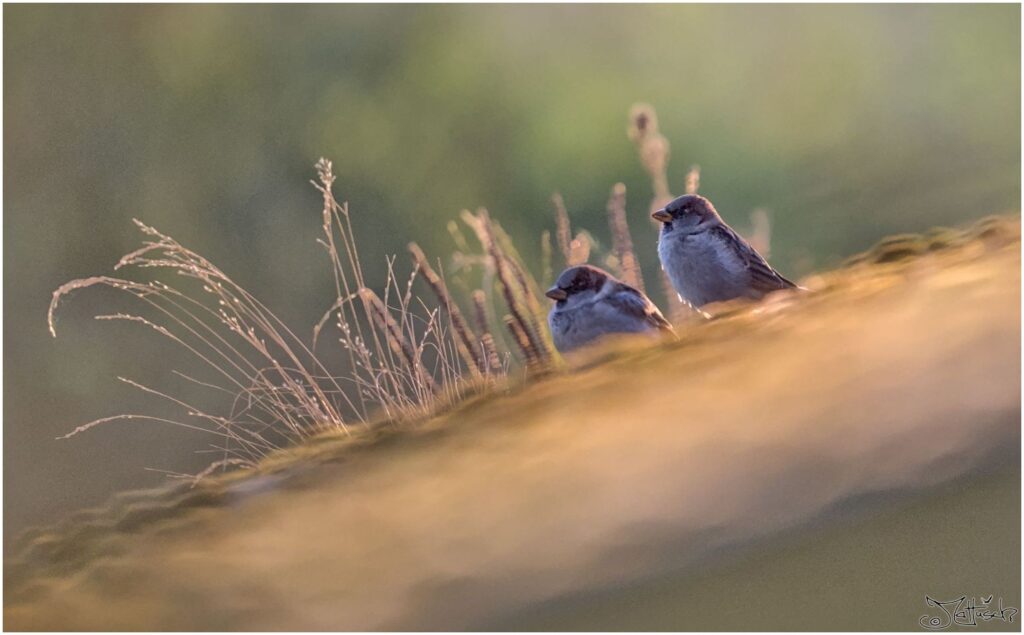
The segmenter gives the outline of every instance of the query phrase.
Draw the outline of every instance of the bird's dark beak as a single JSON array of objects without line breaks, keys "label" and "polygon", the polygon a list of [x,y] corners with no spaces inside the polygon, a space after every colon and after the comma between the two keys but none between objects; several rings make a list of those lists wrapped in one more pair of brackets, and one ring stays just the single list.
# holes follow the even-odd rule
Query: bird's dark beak
[{"label": "bird's dark beak", "polygon": [[561,301],[567,299],[567,295],[566,291],[556,286],[553,286],[544,293],[549,298],[557,301]]},{"label": "bird's dark beak", "polygon": [[672,218],[670,213],[663,209],[659,209],[661,210],[656,211],[651,214],[652,218],[660,222],[665,223],[671,222]]}]

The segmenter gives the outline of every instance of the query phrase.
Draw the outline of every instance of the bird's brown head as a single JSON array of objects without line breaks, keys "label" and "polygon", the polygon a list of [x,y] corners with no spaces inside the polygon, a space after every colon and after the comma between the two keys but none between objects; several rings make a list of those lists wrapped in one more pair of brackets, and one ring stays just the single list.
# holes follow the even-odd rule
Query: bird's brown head
[{"label": "bird's brown head", "polygon": [[606,272],[596,267],[589,265],[577,265],[564,270],[558,277],[553,286],[545,292],[546,296],[557,301],[563,301],[573,295],[587,291],[599,291],[611,276]]},{"label": "bird's brown head", "polygon": [[694,227],[703,222],[714,220],[719,218],[717,211],[708,199],[696,194],[691,194],[678,197],[669,203],[663,208],[652,213],[652,218],[662,223],[668,228],[674,225],[679,225],[683,227]]}]

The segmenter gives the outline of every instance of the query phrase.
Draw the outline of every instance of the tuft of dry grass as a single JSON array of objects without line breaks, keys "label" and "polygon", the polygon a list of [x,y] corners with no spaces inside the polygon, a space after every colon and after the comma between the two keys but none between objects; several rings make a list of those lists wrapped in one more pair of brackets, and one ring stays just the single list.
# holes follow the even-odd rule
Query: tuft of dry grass
[{"label": "tuft of dry grass", "polygon": [[645,293],[645,288],[639,264],[635,254],[626,216],[626,188],[624,184],[618,182],[612,189],[607,205],[608,217],[613,240],[613,252],[618,263],[622,280]]},{"label": "tuft of dry grass", "polygon": [[571,243],[572,237],[571,226],[567,210],[565,206],[564,201],[560,193],[556,192],[552,196],[551,200],[555,210],[557,243],[563,257],[563,261],[566,266],[570,266],[572,259],[572,255]]},{"label": "tuft of dry grass", "polygon": [[593,240],[590,234],[584,230],[579,232],[570,244],[570,257],[567,266],[573,266],[587,263],[590,259],[593,245]]},{"label": "tuft of dry grass", "polygon": [[[127,277],[97,276],[67,282],[54,292],[48,315],[49,330],[56,337],[56,313],[61,300],[77,291],[101,285],[139,300],[139,312],[98,315],[96,319],[137,323],[174,342],[200,362],[196,372],[176,374],[222,398],[221,406],[208,413],[188,400],[119,376],[125,384],[178,406],[183,414],[176,420],[138,414],[123,414],[100,418],[75,428],[62,439],[113,421],[143,421],[170,424],[211,436],[221,457],[192,479],[229,468],[252,467],[267,454],[328,430],[350,435],[352,425],[370,426],[375,420],[396,423],[417,419],[457,402],[479,387],[493,387],[513,370],[511,351],[517,350],[529,375],[549,370],[557,359],[546,325],[547,302],[541,302],[541,287],[529,270],[511,238],[485,209],[461,212],[461,219],[477,238],[481,249],[475,253],[457,221],[446,224],[455,248],[448,268],[456,287],[469,296],[473,319],[466,319],[446,281],[440,259],[434,265],[415,241],[407,244],[413,267],[402,283],[392,256],[387,259],[387,277],[382,289],[372,290],[365,280],[349,207],[333,194],[334,176],[331,161],[320,159],[312,185],[322,194],[322,236],[318,241],[327,254],[333,276],[334,301],[315,325],[308,343],[288,327],[270,309],[206,259],[153,228],[135,220],[144,237],[143,246],[123,257],[114,269],[150,273],[153,280],[137,281]],[[635,288],[646,289],[628,225],[625,185],[613,185],[606,208],[613,243],[607,253],[586,229],[574,232],[562,195],[551,195],[556,228],[541,235],[541,280],[546,283],[554,277],[552,262],[555,245],[566,267],[598,259]],[[653,185],[652,210],[671,200],[667,174],[670,150],[651,105],[639,104],[631,108],[628,134]],[[678,322],[690,316],[661,271],[671,319]],[[765,213],[756,210],[752,217],[758,249],[767,251],[770,230]],[[697,192],[701,170],[693,165],[686,177],[685,192]],[[422,297],[414,292],[420,279],[431,291]],[[158,278],[171,275],[175,284]]]},{"label": "tuft of dry grass", "polygon": [[425,370],[421,361],[421,356],[404,334],[402,328],[384,303],[376,293],[367,288],[361,288],[358,293],[360,298],[367,307],[368,312],[378,330],[385,334],[385,340],[392,353],[401,357],[408,371],[414,378],[411,387],[415,394],[421,399],[436,392],[437,387],[433,379]]},{"label": "tuft of dry grass", "polygon": [[486,363],[483,352],[474,335],[470,330],[462,316],[461,311],[451,296],[444,281],[432,268],[422,250],[414,241],[407,245],[415,264],[424,276],[441,305],[447,312],[453,329],[458,336],[456,340],[458,351],[475,377],[479,378],[481,374],[486,372]]},{"label": "tuft of dry grass", "polygon": [[344,405],[355,411],[336,381],[323,378],[328,375],[311,350],[266,307],[208,261],[155,229],[135,220],[137,226],[147,238],[142,247],[124,256],[114,269],[153,269],[178,275],[183,284],[174,287],[162,281],[138,282],[122,278],[101,276],[71,281],[54,291],[48,314],[49,331],[56,337],[56,311],[62,299],[72,292],[100,285],[124,292],[140,301],[150,316],[123,313],[95,316],[101,320],[122,320],[140,324],[183,347],[212,372],[213,379],[204,382],[191,375],[181,375],[197,384],[217,389],[229,396],[229,406],[224,414],[205,413],[184,400],[124,378],[118,378],[138,389],[178,405],[186,412],[186,421],[176,421],[135,414],[124,414],[101,418],[73,429],[66,438],[102,424],[118,420],[140,420],[167,423],[216,436],[228,457],[250,464],[265,454],[328,427],[347,433],[350,425],[342,413]]},{"label": "tuft of dry grass", "polygon": [[[182,414],[178,420],[139,414],[121,414],[100,418],[74,428],[63,439],[113,421],[142,421],[168,424],[213,437],[212,447],[223,456],[193,478],[197,479],[218,470],[252,467],[267,454],[326,431],[350,434],[352,424],[369,425],[376,420],[398,422],[419,418],[460,400],[486,377],[490,384],[508,375],[510,354],[500,351],[488,322],[483,291],[472,293],[477,333],[463,316],[444,279],[414,242],[409,245],[414,265],[406,282],[400,283],[393,257],[387,260],[387,279],[380,293],[366,284],[348,205],[336,201],[332,189],[335,179],[330,161],[322,159],[316,165],[317,179],[312,182],[322,195],[322,236],[317,242],[326,250],[333,274],[335,300],[314,327],[309,344],[282,322],[270,309],[205,258],[142,222],[134,221],[145,237],[142,247],[124,256],[114,269],[151,273],[152,280],[141,282],[124,277],[98,276],[70,281],[54,291],[48,314],[49,331],[56,337],[56,317],[61,300],[78,291],[101,285],[131,296],[141,304],[138,312],[98,315],[96,319],[137,323],[174,342],[200,362],[195,372],[178,375],[222,398],[216,410],[207,413],[188,400],[122,377],[121,382],[180,407]],[[538,335],[536,283],[518,260],[505,254],[494,235],[510,240],[484,213],[480,216],[486,253],[476,260],[490,262],[522,337],[515,337],[532,369],[547,364],[551,355],[544,338]],[[418,277],[425,281],[437,303],[430,304],[413,292]],[[469,250],[464,238],[454,223],[448,227],[458,248]],[[345,362],[345,372],[337,373],[326,361]],[[333,350],[316,352],[330,344]],[[175,280],[160,280],[169,273]]]},{"label": "tuft of dry grass", "polygon": [[670,156],[670,145],[667,139],[659,130],[657,114],[651,104],[639,103],[631,107],[629,118],[628,136],[636,147],[641,163],[651,179],[654,197],[651,203],[651,212],[662,207],[672,200],[667,177],[667,169]]},{"label": "tuft of dry grass", "polygon": [[522,354],[527,368],[530,372],[538,372],[542,364],[535,346],[528,333],[524,328],[521,322],[513,315],[507,314],[503,316],[502,320]]},{"label": "tuft of dry grass", "polygon": [[[641,162],[651,181],[653,193],[650,209],[652,213],[668,204],[673,198],[668,185],[667,169],[670,157],[670,146],[668,140],[659,132],[657,116],[653,107],[639,102],[630,109],[628,135],[635,145]],[[661,269],[660,280],[663,292],[669,305],[669,318],[674,324],[688,319],[694,311],[680,299],[666,273]],[[692,186],[695,193],[699,183],[699,168],[691,171],[687,178],[687,188]]]},{"label": "tuft of dry grass", "polygon": [[687,173],[685,180],[685,194],[689,195],[693,195],[698,193],[700,182],[700,167],[697,165],[693,165]]},{"label": "tuft of dry grass", "polygon": [[483,291],[478,289],[472,293],[472,299],[474,307],[474,312],[481,343],[487,362],[488,372],[498,372],[502,367],[493,336],[490,331],[486,309],[486,297]]},{"label": "tuft of dry grass", "polygon": [[463,218],[475,232],[485,252],[489,256],[491,266],[500,285],[501,292],[514,323],[513,340],[520,349],[530,369],[546,367],[552,358],[546,341],[540,334],[540,327],[537,317],[539,303],[533,294],[522,268],[506,254],[499,242],[496,229],[486,209],[480,209],[475,216],[467,212],[463,212]]},{"label": "tuft of dry grass", "polygon": [[551,234],[549,230],[543,230],[541,237],[541,243],[542,273],[541,281],[546,286],[553,281],[552,258],[552,251]]}]

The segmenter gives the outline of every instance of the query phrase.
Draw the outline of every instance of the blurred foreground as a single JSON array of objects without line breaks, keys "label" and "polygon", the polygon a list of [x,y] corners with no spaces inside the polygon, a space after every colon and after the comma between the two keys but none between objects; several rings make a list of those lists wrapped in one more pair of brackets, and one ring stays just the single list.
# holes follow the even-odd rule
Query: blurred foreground
[{"label": "blurred foreground", "polygon": [[756,308],[742,307],[710,323],[681,328],[681,342],[663,349],[606,348],[576,371],[477,400],[410,431],[368,431],[355,441],[326,437],[271,458],[254,474],[237,473],[188,487],[126,495],[104,511],[86,513],[23,538],[20,556],[5,563],[5,627],[9,629],[261,630],[575,628],[914,629],[926,609],[923,596],[1000,595],[1007,606],[1020,607],[1020,227],[1016,219],[989,222],[966,234],[943,232],[888,241],[856,265],[805,281],[809,294],[777,294]]},{"label": "blurred foreground", "polygon": [[[334,297],[334,279],[320,246],[320,195],[308,183],[316,157],[334,158],[337,196],[350,204],[369,288],[383,289],[390,255],[404,268],[406,243],[415,240],[431,258],[452,253],[447,222],[483,205],[509,232],[535,277],[542,279],[542,231],[553,231],[551,194],[560,191],[575,229],[587,229],[604,249],[612,244],[605,211],[610,187],[621,181],[627,188],[627,215],[649,295],[668,311],[657,280],[656,236],[648,218],[651,184],[626,133],[629,105],[641,100],[657,107],[660,129],[672,146],[667,175],[670,190],[681,194],[690,165],[702,166],[701,190],[736,229],[750,236],[753,210],[762,210],[771,227],[771,264],[789,277],[827,269],[890,234],[969,222],[987,214],[1019,209],[1021,197],[1021,10],[1019,4],[213,4],[9,4],[4,5],[4,390],[4,529],[7,536],[102,502],[116,491],[158,486],[165,477],[144,467],[192,473],[206,466],[205,439],[171,426],[116,424],[59,444],[53,439],[94,418],[135,411],[174,419],[175,409],[115,379],[126,375],[145,385],[173,388],[171,371],[195,369],[193,357],[144,328],[92,321],[92,315],[111,312],[110,293],[81,293],[63,314],[67,330],[54,342],[44,319],[52,290],[69,280],[105,272],[139,241],[130,219],[139,218],[207,257],[305,337]],[[453,276],[461,263],[445,259],[445,273]]]}]

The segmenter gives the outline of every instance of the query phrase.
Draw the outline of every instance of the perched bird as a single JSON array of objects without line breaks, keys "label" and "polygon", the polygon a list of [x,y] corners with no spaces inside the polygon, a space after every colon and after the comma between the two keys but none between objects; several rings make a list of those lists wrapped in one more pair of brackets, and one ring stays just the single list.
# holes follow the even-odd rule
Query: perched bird
[{"label": "perched bird", "polygon": [[699,195],[684,195],[673,200],[662,209],[653,213],[652,217],[663,224],[658,241],[658,252],[661,263],[681,299],[696,308],[712,302],[724,301],[742,297],[758,299],[773,291],[797,286],[772,268],[761,255],[740,236],[721,218],[709,200]]},{"label": "perched bird", "polygon": [[555,347],[563,353],[573,350],[605,335],[620,333],[674,334],[672,327],[653,303],[643,293],[631,286],[622,282],[607,272],[589,265],[579,265],[568,268],[560,274],[555,283],[544,295],[556,301],[549,314],[548,320]]}]

